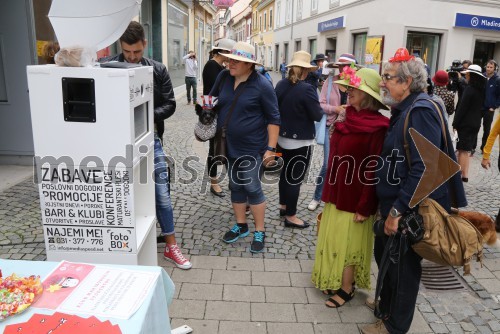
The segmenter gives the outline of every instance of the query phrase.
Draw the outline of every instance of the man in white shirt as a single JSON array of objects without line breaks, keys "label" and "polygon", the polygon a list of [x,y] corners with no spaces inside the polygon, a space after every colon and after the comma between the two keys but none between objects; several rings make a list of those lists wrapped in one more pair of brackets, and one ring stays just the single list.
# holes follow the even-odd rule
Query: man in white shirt
[{"label": "man in white shirt", "polygon": [[[190,50],[189,53],[183,57],[185,64],[185,81],[187,93],[187,105],[190,105],[192,99],[194,105],[197,103],[197,77],[198,65],[195,52]],[[190,94],[192,86],[192,97]]]}]

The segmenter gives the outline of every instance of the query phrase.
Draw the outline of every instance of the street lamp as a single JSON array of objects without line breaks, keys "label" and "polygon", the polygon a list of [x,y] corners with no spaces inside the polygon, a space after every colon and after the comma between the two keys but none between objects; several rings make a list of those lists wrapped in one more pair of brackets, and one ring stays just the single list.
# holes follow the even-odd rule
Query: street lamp
[{"label": "street lamp", "polygon": [[225,18],[223,17],[219,17],[219,25],[224,25],[225,23]]}]

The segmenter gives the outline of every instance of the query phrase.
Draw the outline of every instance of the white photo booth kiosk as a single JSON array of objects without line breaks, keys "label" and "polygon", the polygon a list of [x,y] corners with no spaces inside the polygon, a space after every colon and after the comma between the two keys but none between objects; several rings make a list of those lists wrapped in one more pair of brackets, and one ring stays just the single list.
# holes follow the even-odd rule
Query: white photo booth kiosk
[{"label": "white photo booth kiosk", "polygon": [[155,214],[154,178],[153,67],[113,68],[89,67],[63,67],[52,65],[40,65],[27,68],[37,173],[47,257],[49,261],[69,260],[83,262],[146,265],[157,265]]}]

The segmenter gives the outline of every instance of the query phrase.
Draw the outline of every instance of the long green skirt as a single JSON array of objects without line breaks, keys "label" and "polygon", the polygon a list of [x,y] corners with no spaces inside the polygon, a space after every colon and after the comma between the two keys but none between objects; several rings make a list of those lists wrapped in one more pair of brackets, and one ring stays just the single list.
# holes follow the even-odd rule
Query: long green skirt
[{"label": "long green skirt", "polygon": [[320,227],[316,248],[315,259],[312,275],[312,281],[316,287],[322,290],[336,290],[342,287],[342,276],[344,268],[351,265],[355,266],[355,281],[358,288],[370,289],[370,269],[374,240],[374,235],[372,231],[372,227],[374,216],[370,216],[367,220],[362,223],[354,222],[354,213],[337,210],[335,204],[327,203],[323,212]]}]

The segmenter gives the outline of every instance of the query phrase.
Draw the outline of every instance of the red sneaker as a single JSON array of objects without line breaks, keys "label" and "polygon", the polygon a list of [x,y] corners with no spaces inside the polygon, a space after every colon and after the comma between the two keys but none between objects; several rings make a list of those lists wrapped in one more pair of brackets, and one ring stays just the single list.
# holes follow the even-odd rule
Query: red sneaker
[{"label": "red sneaker", "polygon": [[183,256],[180,249],[177,244],[171,245],[167,244],[165,248],[164,254],[164,258],[167,260],[172,261],[178,268],[186,270],[191,268],[192,266],[191,262]]}]

